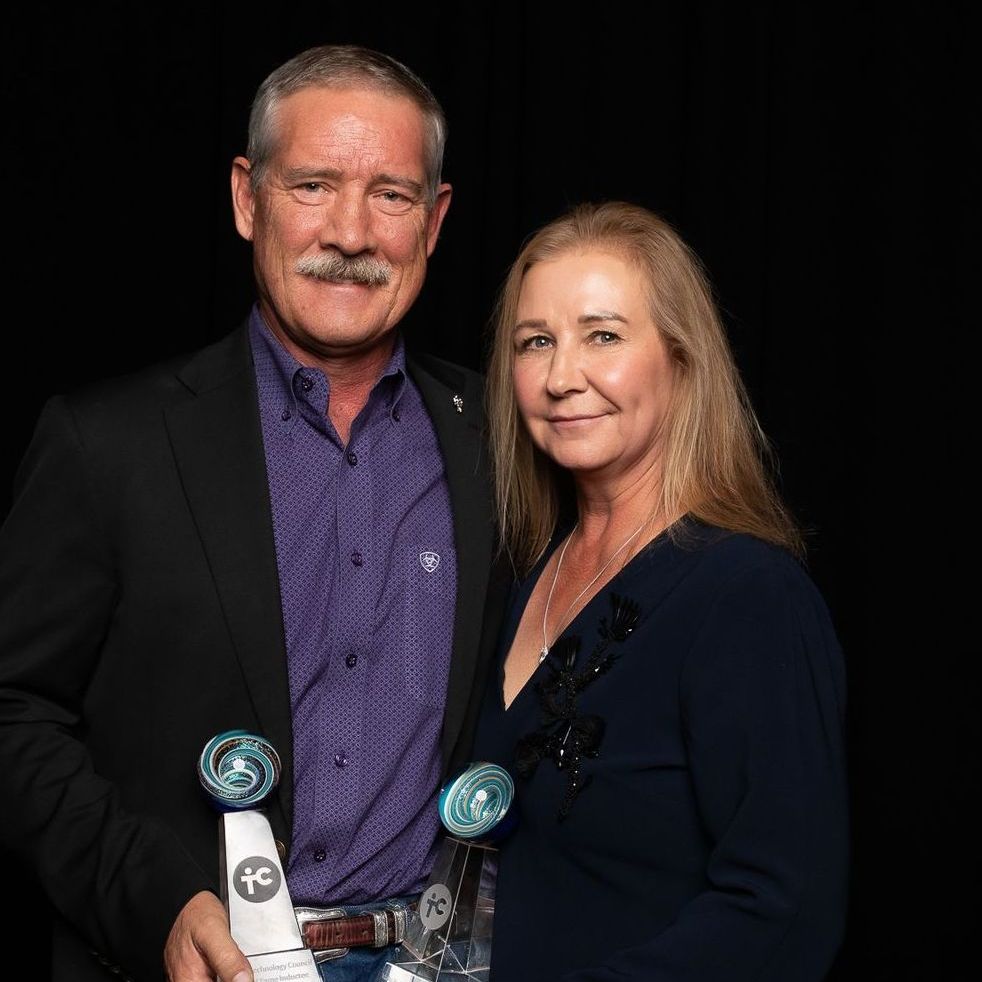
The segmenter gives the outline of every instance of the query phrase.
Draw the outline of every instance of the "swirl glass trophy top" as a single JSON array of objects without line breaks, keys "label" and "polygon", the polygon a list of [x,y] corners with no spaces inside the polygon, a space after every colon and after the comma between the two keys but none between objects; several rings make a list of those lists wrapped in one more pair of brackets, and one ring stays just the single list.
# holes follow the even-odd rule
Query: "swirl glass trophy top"
[{"label": "swirl glass trophy top", "polygon": [[495,846],[515,826],[514,784],[507,771],[495,764],[481,762],[471,764],[441,790],[438,804],[441,821],[449,833],[442,842],[429,880],[420,898],[417,910],[411,914],[399,954],[387,963],[380,976],[381,982],[487,982],[489,974],[498,852]]},{"label": "swirl glass trophy top", "polygon": [[220,812],[220,858],[222,898],[228,912],[231,935],[250,962],[257,982],[319,982],[320,978],[312,953],[304,945],[269,822],[257,807],[277,785],[281,770],[280,759],[271,744],[261,737],[239,730],[220,733],[205,745],[198,763],[198,776],[212,803]]}]

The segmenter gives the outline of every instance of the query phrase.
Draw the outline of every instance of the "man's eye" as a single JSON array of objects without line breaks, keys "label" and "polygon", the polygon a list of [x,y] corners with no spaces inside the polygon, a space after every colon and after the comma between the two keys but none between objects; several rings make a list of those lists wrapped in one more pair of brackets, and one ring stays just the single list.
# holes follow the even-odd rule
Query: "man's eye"
[{"label": "man's eye", "polygon": [[410,212],[414,205],[414,199],[403,193],[393,190],[383,190],[378,193],[376,197],[379,208],[384,212],[388,214],[398,214]]},{"label": "man's eye", "polygon": [[310,202],[320,199],[323,195],[325,190],[324,185],[318,182],[311,181],[301,183],[295,186],[295,194],[301,201]]}]

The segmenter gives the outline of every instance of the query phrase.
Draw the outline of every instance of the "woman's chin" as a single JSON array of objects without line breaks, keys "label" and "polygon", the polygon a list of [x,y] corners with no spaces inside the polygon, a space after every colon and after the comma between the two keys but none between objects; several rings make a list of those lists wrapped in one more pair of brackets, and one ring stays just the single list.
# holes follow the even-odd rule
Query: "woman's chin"
[{"label": "woman's chin", "polygon": [[555,454],[546,454],[558,467],[570,472],[575,477],[581,476],[585,477],[598,475],[616,470],[616,459],[608,453],[567,453]]}]

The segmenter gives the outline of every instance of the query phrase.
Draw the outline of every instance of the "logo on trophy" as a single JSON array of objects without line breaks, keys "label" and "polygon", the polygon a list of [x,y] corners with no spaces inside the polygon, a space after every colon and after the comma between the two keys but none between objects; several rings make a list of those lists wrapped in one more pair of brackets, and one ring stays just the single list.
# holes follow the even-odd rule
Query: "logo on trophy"
[{"label": "logo on trophy", "polygon": [[199,779],[213,805],[220,811],[220,868],[222,897],[227,909],[232,937],[251,963],[257,982],[319,982],[320,978],[312,953],[304,945],[269,822],[258,806],[278,784],[282,764],[273,746],[263,738],[240,730],[221,732],[205,745],[198,763]]},{"label": "logo on trophy", "polygon": [[488,982],[498,860],[497,844],[515,827],[514,782],[507,771],[495,764],[480,762],[470,765],[441,789],[438,804],[441,821],[449,834],[442,841],[430,878],[420,897],[417,910],[411,915],[399,955],[388,962],[381,973],[380,982]]}]

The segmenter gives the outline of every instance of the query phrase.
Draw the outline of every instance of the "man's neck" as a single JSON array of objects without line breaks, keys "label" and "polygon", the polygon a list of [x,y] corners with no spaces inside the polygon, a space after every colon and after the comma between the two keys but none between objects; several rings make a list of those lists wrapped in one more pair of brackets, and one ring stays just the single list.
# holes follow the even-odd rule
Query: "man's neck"
[{"label": "man's neck", "polygon": [[395,344],[395,333],[391,332],[385,339],[384,343],[356,356],[332,359],[317,359],[316,366],[326,374],[330,384],[330,396],[328,406],[328,416],[343,444],[347,445],[352,425],[355,419],[367,403],[373,389],[389,364]]},{"label": "man's neck", "polygon": [[370,347],[357,351],[329,354],[313,352],[300,346],[264,317],[271,332],[296,361],[307,367],[320,369],[326,376],[330,386],[330,396],[328,404],[328,416],[342,443],[347,444],[353,422],[367,403],[373,389],[389,364],[397,339],[397,331],[391,330]]}]

